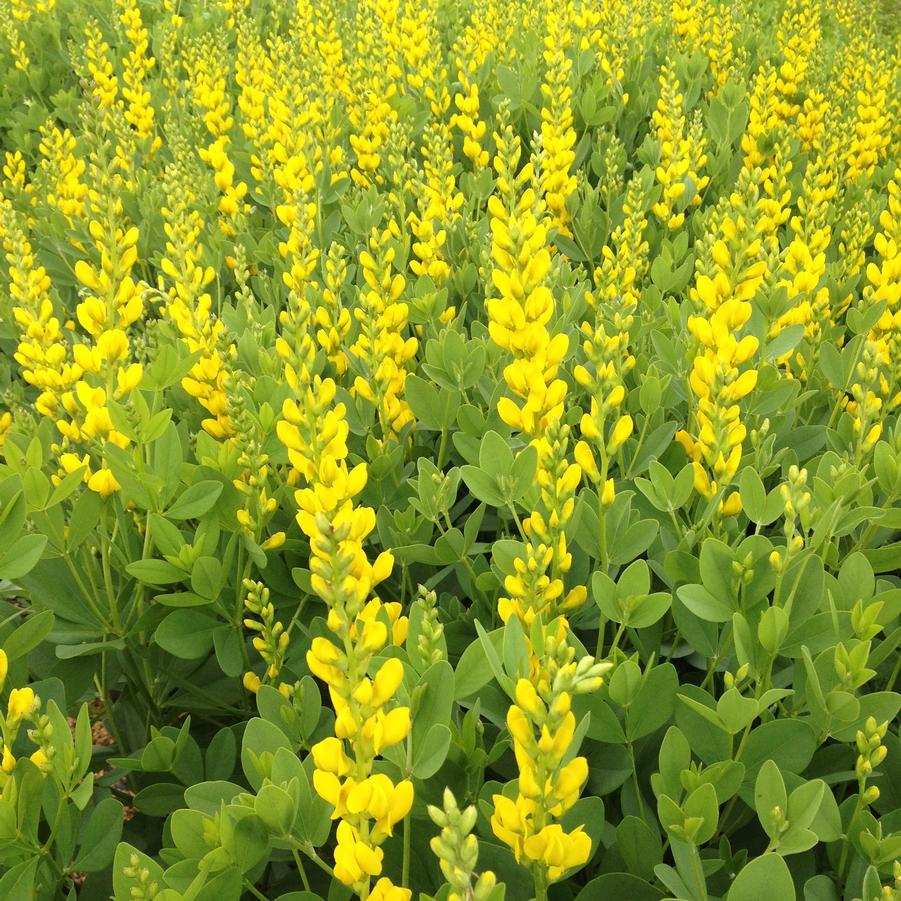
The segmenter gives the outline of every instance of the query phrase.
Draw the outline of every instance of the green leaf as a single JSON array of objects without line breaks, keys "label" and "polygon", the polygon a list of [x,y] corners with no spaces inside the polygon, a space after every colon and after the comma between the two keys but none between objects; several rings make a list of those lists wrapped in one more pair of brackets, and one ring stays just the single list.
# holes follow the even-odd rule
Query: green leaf
[{"label": "green leaf", "polygon": [[186,579],[187,575],[183,570],[164,560],[150,559],[144,559],[128,564],[125,568],[127,573],[142,583],[152,585],[162,585],[180,582]]},{"label": "green leaf", "polygon": [[629,899],[629,901],[661,901],[665,896],[663,892],[645,880],[628,873],[607,873],[589,881],[576,897],[576,901],[598,901],[598,899]]},{"label": "green leaf", "polygon": [[765,517],[766,491],[760,476],[753,467],[747,466],[742,471],[739,481],[740,493],[743,509],[750,520],[756,523],[762,523]]},{"label": "green leaf", "polygon": [[504,673],[501,659],[488,634],[480,622],[476,619],[475,627],[488,664],[491,672],[504,692],[512,698],[513,694],[513,681]]},{"label": "green leaf", "polygon": [[435,725],[441,724],[446,725],[451,722],[453,717],[454,681],[453,671],[448,661],[440,660],[430,666],[422,675],[414,690],[414,708],[412,714],[412,734],[414,753],[418,744],[424,741]]},{"label": "green leaf", "polygon": [[104,798],[91,813],[80,841],[80,851],[72,866],[73,870],[80,870],[86,872],[97,872],[108,867],[112,861],[123,830],[123,806],[114,798]]},{"label": "green leaf", "polygon": [[191,574],[191,587],[195,593],[208,600],[216,600],[223,586],[224,580],[223,566],[217,558],[209,556],[201,556],[194,563]]},{"label": "green leaf", "polygon": [[626,715],[626,733],[630,740],[634,741],[652,733],[667,723],[673,715],[678,684],[678,676],[672,664],[666,663],[655,667],[645,674],[635,698]]},{"label": "green leaf", "polygon": [[765,854],[750,861],[739,873],[726,895],[726,901],[796,901],[796,894],[790,871],[782,858],[775,854]]},{"label": "green leaf", "polygon": [[202,480],[186,489],[176,500],[174,504],[166,511],[165,516],[175,520],[196,519],[210,510],[215,504],[223,490],[223,483],[213,480]]},{"label": "green leaf", "polygon": [[207,605],[212,603],[212,599],[207,597],[203,597],[192,592],[177,592],[156,595],[154,600],[158,603],[168,607],[187,608]]},{"label": "green leaf", "polygon": [[[20,488],[0,511],[0,548],[7,548],[18,538],[25,523],[27,512],[27,505],[24,493]],[[17,477],[11,477],[10,481],[4,481],[4,486],[11,484],[21,484]]]},{"label": "green leaf", "polygon": [[0,879],[0,897],[11,899],[17,898],[30,899],[37,897],[35,890],[35,878],[40,858],[33,854],[30,858],[11,867]]},{"label": "green leaf", "polygon": [[779,821],[773,817],[773,810],[778,807],[783,816],[787,816],[788,799],[783,779],[778,767],[773,760],[767,760],[761,767],[757,776],[754,793],[755,809],[762,826],[771,839],[779,839]]},{"label": "green leaf", "polygon": [[89,656],[110,651],[122,651],[126,646],[123,639],[113,639],[105,641],[83,642],[72,645],[56,645],[55,652],[57,658],[63,660]]},{"label": "green leaf", "polygon": [[702,585],[690,584],[682,586],[677,589],[677,595],[688,610],[696,616],[707,622],[718,623],[725,623],[731,619],[735,609],[727,600],[715,596]]},{"label": "green leaf", "polygon": [[267,829],[261,819],[255,815],[245,816],[236,823],[232,833],[225,832],[222,843],[224,848],[228,851],[235,864],[241,872],[245,873],[255,866],[267,853],[269,846],[269,838]]},{"label": "green leaf", "polygon": [[446,759],[452,735],[450,730],[445,724],[434,724],[426,734],[423,740],[413,745],[413,774],[419,779],[429,779],[438,771]]},{"label": "green leaf", "polygon": [[[473,696],[492,679],[493,673],[489,664],[483,641],[472,641],[466,648],[458,661],[454,674],[454,696],[457,701]],[[492,646],[496,657],[502,654],[504,629],[500,628],[488,633],[487,637]]]},{"label": "green leaf", "polygon": [[513,468],[514,462],[513,454],[508,443],[501,435],[494,431],[487,431],[482,438],[479,453],[479,467],[496,481],[498,477],[509,474]]},{"label": "green leaf", "polygon": [[221,625],[220,619],[205,611],[192,609],[176,610],[169,614],[157,628],[154,641],[162,648],[177,657],[184,659],[197,659],[210,652],[213,645],[213,631]]},{"label": "green leaf", "polygon": [[650,881],[654,874],[654,867],[663,860],[662,842],[658,831],[636,816],[625,816],[616,828],[616,845],[631,874]]},{"label": "green leaf", "polygon": [[504,499],[493,477],[489,475],[479,467],[469,465],[465,465],[460,468],[463,480],[474,496],[479,500],[496,508],[503,507],[505,503]]},{"label": "green leaf", "polygon": [[529,663],[528,659],[529,655],[527,640],[518,616],[510,616],[503,628],[503,658],[504,668],[507,674],[515,679],[527,676]]},{"label": "green leaf", "polygon": [[27,654],[41,643],[53,627],[55,618],[51,611],[45,610],[31,615],[7,638],[3,641],[2,646],[9,661],[13,661]]},{"label": "green leaf", "polygon": [[46,536],[32,533],[23,535],[14,542],[0,558],[0,579],[15,581],[28,573],[36,566],[42,555],[48,540]]},{"label": "green leaf", "polygon": [[808,722],[798,719],[777,719],[762,724],[751,731],[741,759],[747,769],[746,782],[755,779],[758,771],[765,761],[772,759],[782,772],[801,773],[809,763],[817,746],[815,731]]}]

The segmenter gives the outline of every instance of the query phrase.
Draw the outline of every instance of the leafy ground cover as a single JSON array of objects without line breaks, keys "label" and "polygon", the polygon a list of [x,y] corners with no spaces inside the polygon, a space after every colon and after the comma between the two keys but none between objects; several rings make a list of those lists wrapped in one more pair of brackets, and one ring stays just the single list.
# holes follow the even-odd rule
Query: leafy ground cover
[{"label": "leafy ground cover", "polygon": [[0,0],[0,899],[547,901],[871,901],[901,897],[901,746],[898,729],[901,621],[901,40],[892,4],[867,2],[383,0]]}]

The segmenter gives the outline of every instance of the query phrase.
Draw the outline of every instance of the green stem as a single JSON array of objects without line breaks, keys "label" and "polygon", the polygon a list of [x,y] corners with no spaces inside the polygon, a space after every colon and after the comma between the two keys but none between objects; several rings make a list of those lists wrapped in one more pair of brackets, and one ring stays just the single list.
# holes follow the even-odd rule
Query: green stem
[{"label": "green stem", "polygon": [[515,522],[521,539],[526,544],[528,541],[522,522],[513,504],[509,503],[507,507]]},{"label": "green stem", "polygon": [[703,901],[707,901],[708,896],[706,882],[706,878],[704,874],[700,856],[698,849],[692,846],[692,859],[693,867]]},{"label": "green stem", "polygon": [[547,901],[547,891],[548,887],[547,878],[547,871],[543,865],[537,864],[533,872],[535,888],[535,901]]},{"label": "green stem", "polygon": [[901,671],[901,655],[898,655],[896,663],[885,689],[888,692],[892,692],[896,681]]},{"label": "green stem", "polygon": [[128,754],[117,725],[113,717],[113,712],[106,693],[106,652],[101,655],[101,678],[99,681],[96,672],[94,676],[94,683],[104,709],[105,717],[109,725],[109,731],[115,741],[119,753],[124,754]]},{"label": "green stem", "polygon": [[101,539],[101,561],[104,584],[106,590],[110,612],[112,626],[117,635],[121,635],[122,631],[119,616],[117,598],[113,586],[110,562],[110,539],[104,518],[104,529]]},{"label": "green stem", "polygon": [[848,825],[848,831],[844,837],[843,844],[838,866],[838,874],[839,884],[844,879],[844,875],[851,843],[850,838],[851,829],[860,814],[865,806],[862,802],[864,788],[861,785],[854,811]]},{"label": "green stem", "polygon": [[607,657],[611,657],[618,648],[620,641],[625,630],[625,624],[620,624],[607,655]]},{"label": "green stem", "polygon": [[245,888],[256,898],[260,901],[269,901],[269,899],[252,884],[249,880],[245,878],[244,883]]},{"label": "green stem", "polygon": [[[403,832],[402,880],[401,885],[405,888],[409,888],[409,883],[411,856],[411,817],[409,813],[404,819]],[[406,767],[405,778],[412,778],[413,737],[411,732],[408,738],[406,746]]]},{"label": "green stem", "polygon": [[300,876],[305,891],[310,892],[311,890],[310,884],[301,858],[298,852],[297,848],[292,848],[292,854]]},{"label": "green stem", "polygon": [[60,799],[58,805],[57,812],[49,835],[46,841],[39,851],[40,855],[47,855],[54,842],[65,812],[68,795],[61,791]]},{"label": "green stem", "polygon": [[645,807],[638,780],[638,776],[633,744],[628,741],[628,751],[631,762],[633,786],[635,791],[638,804],[642,820],[646,821]]},{"label": "green stem", "polygon": [[442,430],[437,461],[437,467],[440,471],[445,463],[445,457],[447,449],[448,439],[449,432],[447,428],[443,428]]},{"label": "green stem", "polygon": [[302,849],[306,855],[330,877],[334,880],[335,876],[333,869],[322,859],[311,845],[307,846],[302,846]]}]

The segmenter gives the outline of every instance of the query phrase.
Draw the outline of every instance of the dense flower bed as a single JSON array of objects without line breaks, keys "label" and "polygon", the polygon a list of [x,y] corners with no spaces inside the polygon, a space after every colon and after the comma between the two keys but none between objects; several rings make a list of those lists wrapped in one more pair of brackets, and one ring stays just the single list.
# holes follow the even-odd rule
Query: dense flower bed
[{"label": "dense flower bed", "polygon": [[804,0],[533,2],[498,0],[0,0],[0,712],[0,899],[400,901],[620,901],[869,901],[901,897],[901,750],[897,730],[901,627],[901,31],[889,3]]}]

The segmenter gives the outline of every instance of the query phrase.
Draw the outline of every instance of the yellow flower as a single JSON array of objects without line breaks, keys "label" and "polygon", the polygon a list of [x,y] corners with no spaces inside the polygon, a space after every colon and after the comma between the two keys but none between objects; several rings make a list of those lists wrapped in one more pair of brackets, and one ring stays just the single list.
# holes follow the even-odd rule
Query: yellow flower
[{"label": "yellow flower", "polygon": [[335,737],[331,736],[324,739],[314,745],[311,749],[316,769],[342,777],[349,773],[352,765],[351,759],[345,754],[343,742]]},{"label": "yellow flower", "polygon": [[614,453],[631,435],[634,428],[632,417],[627,414],[620,417],[615,425],[608,443],[608,453]]},{"label": "yellow flower", "polygon": [[369,895],[369,901],[410,901],[412,894],[412,890],[396,886],[386,877],[382,877],[376,883]]},{"label": "yellow flower", "polygon": [[614,479],[610,478],[605,481],[601,497],[601,503],[605,508],[610,506],[614,503],[615,495]]},{"label": "yellow flower", "polygon": [[29,759],[41,770],[42,776],[46,776],[50,768],[50,762],[47,756],[43,750],[39,748],[32,753]]},{"label": "yellow flower", "polygon": [[336,878],[346,885],[353,885],[366,881],[369,877],[378,876],[381,872],[383,853],[381,849],[360,840],[359,832],[346,821],[342,820],[337,827],[334,871]]},{"label": "yellow flower", "polygon": [[109,496],[119,490],[121,486],[115,478],[111,470],[103,468],[93,473],[89,478],[87,482],[89,489],[105,497]]},{"label": "yellow flower", "polygon": [[583,825],[568,833],[558,824],[553,824],[545,827],[525,840],[524,849],[526,855],[529,859],[542,861],[548,868],[548,874],[551,881],[560,878],[566,870],[576,866],[580,866],[587,862],[591,849],[591,840],[583,831]]},{"label": "yellow flower", "polygon": [[32,688],[28,687],[12,689],[8,700],[7,718],[14,723],[31,714],[35,708],[37,703],[37,699]]},{"label": "yellow flower", "polygon": [[511,848],[517,861],[520,861],[523,854],[523,845],[527,829],[526,820],[534,814],[535,806],[534,802],[524,798],[514,800],[502,795],[496,794],[492,797],[494,812],[491,819],[492,829],[495,835]]},{"label": "yellow flower", "polygon": [[279,531],[274,533],[264,540],[260,547],[264,550],[274,550],[279,548],[284,545],[286,538],[286,533],[283,531]]},{"label": "yellow flower", "polygon": [[574,457],[581,469],[582,473],[593,482],[597,482],[601,476],[593,453],[589,444],[585,441],[578,441],[574,448]]},{"label": "yellow flower", "polygon": [[738,492],[732,492],[720,505],[720,515],[724,517],[734,516],[741,512],[742,506],[741,498]]},{"label": "yellow flower", "polygon": [[2,690],[4,684],[8,673],[8,657],[5,651],[0,647],[0,690]]}]

